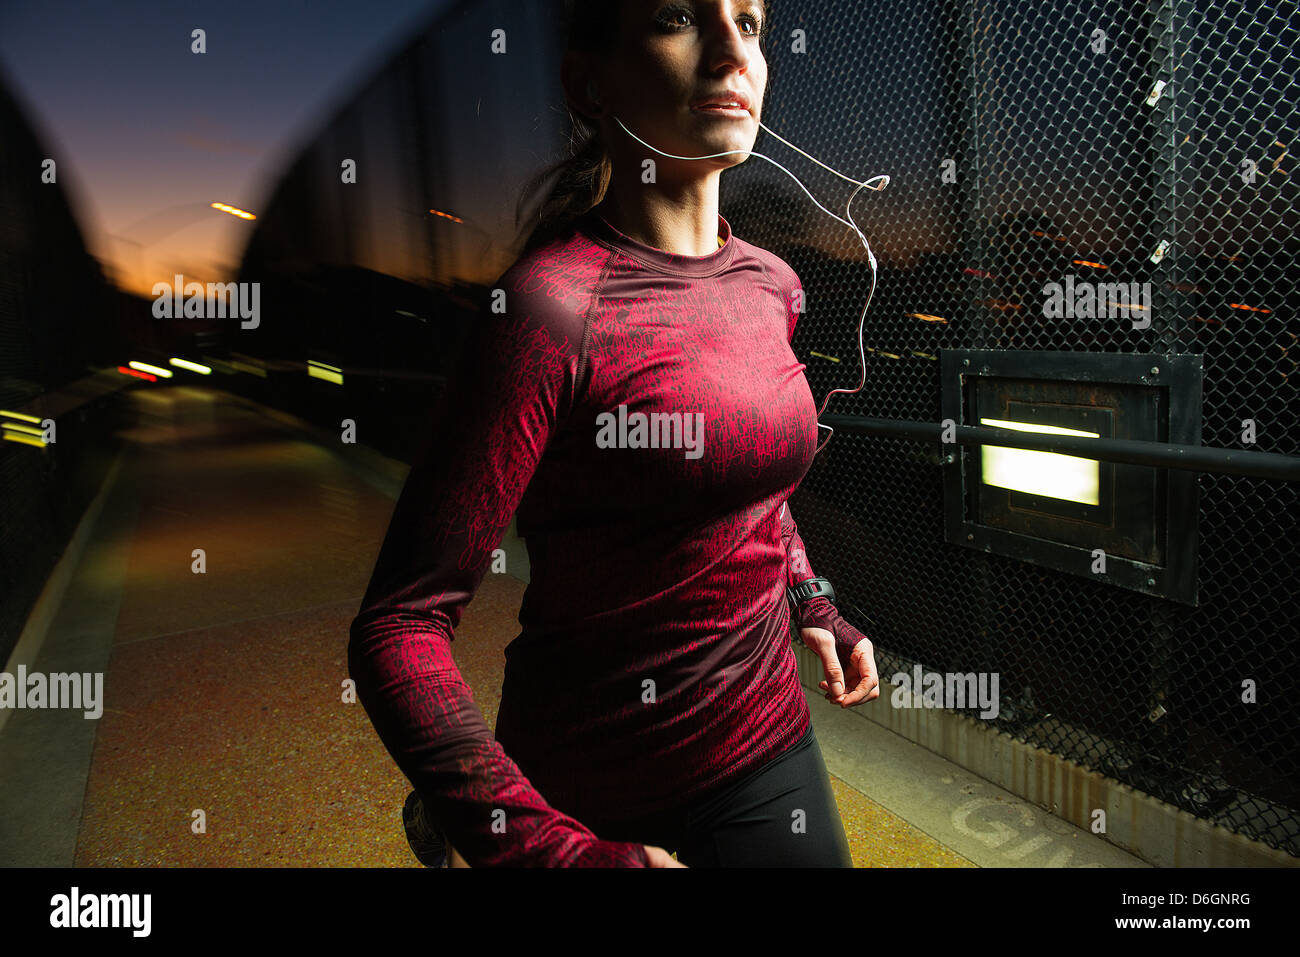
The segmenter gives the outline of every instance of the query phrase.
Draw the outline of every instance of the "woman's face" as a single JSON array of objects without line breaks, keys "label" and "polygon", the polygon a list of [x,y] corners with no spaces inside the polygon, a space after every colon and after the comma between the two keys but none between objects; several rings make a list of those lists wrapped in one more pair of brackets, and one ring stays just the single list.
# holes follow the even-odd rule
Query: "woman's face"
[{"label": "woman's face", "polygon": [[[608,143],[620,142],[640,155],[646,150],[612,121],[616,115],[639,137],[664,152],[693,157],[733,150],[750,151],[756,141],[767,79],[767,65],[758,38],[766,29],[765,0],[623,0],[617,42],[606,59],[600,89]],[[683,165],[704,169],[725,168],[744,161],[745,155],[736,154]],[[731,99],[738,96],[741,108],[721,109],[705,107],[702,101]],[[672,161],[651,153],[658,164]]]}]

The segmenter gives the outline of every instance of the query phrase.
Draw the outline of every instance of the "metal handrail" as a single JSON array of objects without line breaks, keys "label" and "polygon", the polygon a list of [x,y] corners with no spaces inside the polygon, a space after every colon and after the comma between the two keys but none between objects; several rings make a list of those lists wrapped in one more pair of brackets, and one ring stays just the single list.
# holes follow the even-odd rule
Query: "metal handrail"
[{"label": "metal handrail", "polygon": [[[1080,456],[1090,459],[1118,463],[1300,482],[1300,457],[1276,453],[1109,438],[1093,438],[1024,432],[999,428],[956,425],[952,430],[955,445],[991,445]],[[945,429],[942,423],[887,419],[845,415],[823,415],[820,421],[834,429],[852,433],[888,436],[940,442]]]}]

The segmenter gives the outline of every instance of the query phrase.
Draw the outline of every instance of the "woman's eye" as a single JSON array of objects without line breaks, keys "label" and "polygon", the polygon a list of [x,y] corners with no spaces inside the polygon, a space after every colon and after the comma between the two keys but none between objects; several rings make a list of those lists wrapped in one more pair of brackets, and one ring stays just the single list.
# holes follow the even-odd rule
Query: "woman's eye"
[{"label": "woman's eye", "polygon": [[656,22],[664,26],[671,28],[676,28],[688,25],[687,24],[672,22],[677,18],[685,18],[689,20],[691,16],[690,11],[680,8],[671,8],[663,12],[656,18]]}]

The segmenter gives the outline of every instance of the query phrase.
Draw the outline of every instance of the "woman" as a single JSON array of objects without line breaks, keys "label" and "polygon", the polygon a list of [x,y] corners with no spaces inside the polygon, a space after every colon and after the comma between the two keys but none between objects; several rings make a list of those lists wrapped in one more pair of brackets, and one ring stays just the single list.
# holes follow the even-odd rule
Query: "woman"
[{"label": "woman", "polygon": [[[452,845],[470,865],[673,866],[671,850],[687,865],[852,865],[790,648],[786,587],[812,577],[786,500],[811,465],[817,438],[814,399],[790,346],[799,279],[779,257],[736,238],[718,211],[719,176],[743,155],[696,161],[666,159],[627,136],[614,117],[663,152],[690,157],[753,148],[766,82],[762,1],[576,0],[561,79],[591,139],[565,168],[521,257],[502,278],[467,353],[472,359],[403,490],[360,612],[352,624],[349,663],[361,699],[385,744]],[[528,549],[532,575],[518,616],[523,630],[510,647],[494,741],[449,652],[455,629],[514,514]],[[826,697],[846,707],[879,695],[871,643],[819,596],[796,607],[801,638],[824,660]],[[709,102],[739,101],[741,109],[711,109]]]}]

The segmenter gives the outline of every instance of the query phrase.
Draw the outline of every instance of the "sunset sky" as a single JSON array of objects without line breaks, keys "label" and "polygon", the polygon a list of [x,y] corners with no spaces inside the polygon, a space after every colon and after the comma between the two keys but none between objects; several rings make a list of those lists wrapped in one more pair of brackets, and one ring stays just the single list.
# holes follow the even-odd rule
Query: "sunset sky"
[{"label": "sunset sky", "polygon": [[[0,77],[28,116],[43,147],[58,163],[58,180],[67,193],[88,246],[110,276],[135,291],[146,292],[154,278],[180,273],[205,281],[225,278],[237,263],[254,224],[209,208],[218,201],[256,213],[286,163],[343,98],[447,2],[443,0],[384,0],[376,5],[330,0],[204,0],[183,3],[143,0],[88,3],[83,0],[7,0],[0,4]],[[206,54],[191,53],[192,30],[206,30]]]}]

